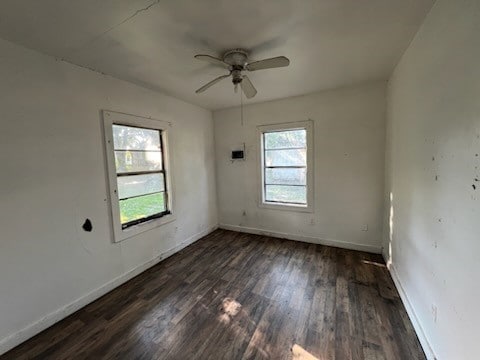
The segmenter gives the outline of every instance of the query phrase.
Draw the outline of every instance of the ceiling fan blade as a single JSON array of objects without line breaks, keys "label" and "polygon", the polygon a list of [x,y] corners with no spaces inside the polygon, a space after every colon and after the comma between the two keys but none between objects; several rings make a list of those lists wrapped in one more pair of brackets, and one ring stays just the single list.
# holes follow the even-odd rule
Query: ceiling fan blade
[{"label": "ceiling fan blade", "polygon": [[284,67],[289,65],[290,63],[289,59],[283,56],[278,56],[280,57],[276,57],[257,61],[250,63],[246,66],[247,70],[252,71],[281,67]]},{"label": "ceiling fan blade", "polygon": [[253,85],[250,80],[247,76],[243,76],[242,82],[240,83],[242,90],[247,98],[249,99],[254,97],[257,93],[257,91]]},{"label": "ceiling fan blade", "polygon": [[199,54],[194,56],[196,59],[208,62],[215,65],[218,65],[224,68],[229,69],[230,69],[230,65],[226,63],[222,60],[218,58],[208,55]]},{"label": "ceiling fan blade", "polygon": [[203,92],[209,88],[210,87],[217,83],[223,79],[224,79],[230,76],[230,74],[226,74],[228,75],[223,75],[211,81],[203,86],[197,90],[196,91],[197,94]]}]

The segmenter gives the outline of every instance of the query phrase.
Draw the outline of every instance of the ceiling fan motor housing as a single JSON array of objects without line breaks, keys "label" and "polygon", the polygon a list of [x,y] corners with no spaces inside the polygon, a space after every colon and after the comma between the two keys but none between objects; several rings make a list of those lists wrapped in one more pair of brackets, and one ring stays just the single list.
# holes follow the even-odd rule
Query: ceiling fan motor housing
[{"label": "ceiling fan motor housing", "polygon": [[224,54],[223,59],[224,62],[230,65],[234,68],[241,67],[242,70],[247,63],[248,59],[248,54],[245,50],[239,49],[235,49],[229,51]]}]

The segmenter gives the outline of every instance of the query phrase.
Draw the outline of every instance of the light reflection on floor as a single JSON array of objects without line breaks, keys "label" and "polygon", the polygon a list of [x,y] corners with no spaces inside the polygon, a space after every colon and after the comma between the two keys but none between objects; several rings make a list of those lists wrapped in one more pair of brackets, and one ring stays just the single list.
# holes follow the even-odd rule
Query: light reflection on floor
[{"label": "light reflection on floor", "polygon": [[372,265],[380,267],[386,267],[386,265],[381,263],[367,260],[362,260],[363,263]]},{"label": "light reflection on floor", "polygon": [[[238,336],[244,337],[248,335],[245,330],[234,318],[238,315],[249,317],[245,310],[239,302],[230,297],[227,297],[222,300],[221,312],[218,316],[218,320],[228,327]],[[249,347],[256,349],[263,356],[269,358],[270,356],[270,345],[266,339],[264,332],[267,329],[264,329],[260,321],[259,325],[251,338]],[[293,360],[322,360],[307,351],[298,344],[294,344],[292,348],[291,348]],[[249,319],[249,323],[253,321]],[[287,343],[285,346],[289,346]]]},{"label": "light reflection on floor", "polygon": [[295,344],[292,348],[292,352],[293,356],[292,360],[321,360],[310,353],[297,344]]},{"label": "light reflection on floor", "polygon": [[[250,339],[248,347],[252,351],[256,350],[265,358],[270,358],[270,345],[266,339],[264,332],[265,330],[262,325],[254,322],[250,317],[246,309],[242,308],[242,305],[234,299],[230,297],[227,297],[222,300],[221,311],[217,318],[222,323],[237,337],[245,339],[251,338]],[[250,335],[246,329],[253,325],[256,329],[253,335]],[[243,317],[243,321],[239,320]]]}]

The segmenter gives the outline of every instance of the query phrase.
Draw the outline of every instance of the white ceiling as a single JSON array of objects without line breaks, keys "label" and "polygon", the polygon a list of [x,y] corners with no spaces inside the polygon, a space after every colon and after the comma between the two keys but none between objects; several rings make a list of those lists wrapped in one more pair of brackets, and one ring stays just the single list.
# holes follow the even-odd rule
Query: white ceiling
[{"label": "white ceiling", "polygon": [[0,5],[0,37],[65,60],[145,87],[163,92],[210,109],[217,109],[237,105],[240,101],[239,94],[234,94],[231,82],[225,80],[200,95],[195,94],[195,90],[215,77],[226,73],[223,69],[196,60],[192,57],[198,53],[220,55],[226,50],[239,47],[249,50],[254,60],[283,55],[291,59],[290,67],[255,72],[248,75],[259,91],[255,98],[244,102],[257,102],[298,95],[375,79],[387,79],[435,0],[174,0],[1,0]]}]

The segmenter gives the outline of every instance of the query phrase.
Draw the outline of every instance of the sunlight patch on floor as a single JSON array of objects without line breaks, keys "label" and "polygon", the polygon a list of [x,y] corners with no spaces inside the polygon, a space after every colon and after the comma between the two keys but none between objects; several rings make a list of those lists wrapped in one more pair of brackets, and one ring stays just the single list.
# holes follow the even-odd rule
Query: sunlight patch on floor
[{"label": "sunlight patch on floor", "polygon": [[376,266],[381,267],[386,267],[386,265],[382,263],[366,260],[362,260],[363,263]]},{"label": "sunlight patch on floor", "polygon": [[225,313],[232,317],[233,317],[238,314],[240,310],[242,305],[240,303],[235,300],[231,298],[225,298],[222,302],[223,310]]},{"label": "sunlight patch on floor", "polygon": [[242,307],[242,305],[234,299],[228,297],[222,300],[222,314],[219,315],[219,320],[224,323],[229,323],[231,319],[237,315],[240,311]]},{"label": "sunlight patch on floor", "polygon": [[293,344],[295,345],[292,348],[292,352],[293,356],[292,360],[321,360],[310,353],[297,344]]}]

